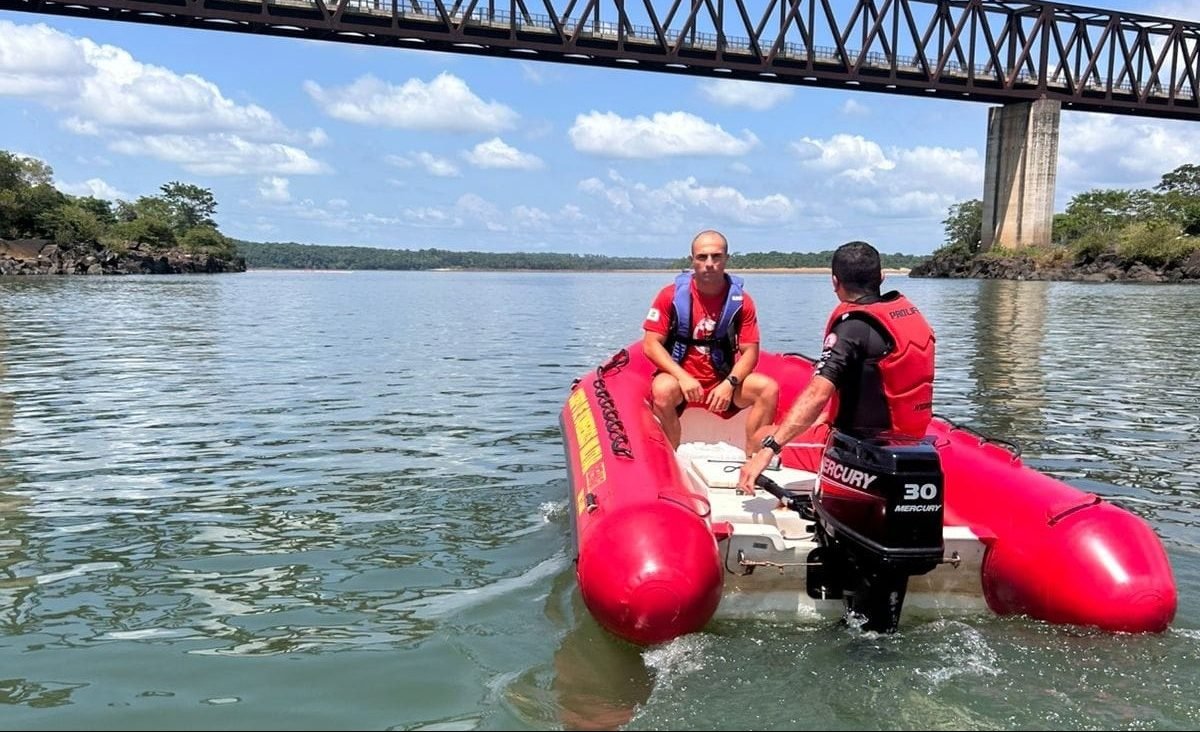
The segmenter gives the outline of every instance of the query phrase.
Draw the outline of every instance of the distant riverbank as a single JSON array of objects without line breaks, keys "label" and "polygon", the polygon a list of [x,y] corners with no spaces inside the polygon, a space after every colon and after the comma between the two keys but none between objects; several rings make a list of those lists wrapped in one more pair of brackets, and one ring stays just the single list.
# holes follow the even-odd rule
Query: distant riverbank
[{"label": "distant riverbank", "polygon": [[[674,275],[684,270],[677,269],[597,269],[593,270],[563,269],[437,268],[421,270],[387,270],[373,269],[369,270],[309,268],[262,268],[248,267],[248,271],[265,272],[318,273],[347,273],[357,271],[423,271],[439,273],[444,272],[493,272],[559,274],[564,273],[595,274],[629,274],[644,273]],[[800,267],[796,268],[729,268],[730,274],[831,274],[830,267]],[[907,268],[886,268],[882,270],[884,275],[907,276],[911,270]]]}]

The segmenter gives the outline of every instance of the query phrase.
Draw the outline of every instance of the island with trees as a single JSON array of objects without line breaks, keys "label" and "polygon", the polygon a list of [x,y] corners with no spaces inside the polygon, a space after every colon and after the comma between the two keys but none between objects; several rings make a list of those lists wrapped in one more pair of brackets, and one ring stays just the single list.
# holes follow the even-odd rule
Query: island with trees
[{"label": "island with trees", "polygon": [[1063,213],[1054,215],[1051,246],[1039,248],[981,251],[982,202],[977,199],[952,205],[945,221],[945,245],[909,273],[914,277],[985,278],[997,279],[1164,282],[1200,281],[1200,165],[1185,164],[1166,174],[1153,189],[1093,189],[1074,196]]},{"label": "island with trees", "polygon": [[160,194],[115,203],[89,196],[71,196],[54,188],[52,168],[41,161],[0,150],[0,275],[73,274],[123,274],[245,271],[245,260],[238,254],[233,241],[219,232],[214,220],[217,204],[211,190],[176,181],[162,185]]}]

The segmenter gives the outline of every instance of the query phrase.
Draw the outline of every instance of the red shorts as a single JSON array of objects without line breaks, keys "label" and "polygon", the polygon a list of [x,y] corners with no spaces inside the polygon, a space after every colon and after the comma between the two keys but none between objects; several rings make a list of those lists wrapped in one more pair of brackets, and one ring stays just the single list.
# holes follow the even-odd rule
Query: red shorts
[{"label": "red shorts", "polygon": [[[709,395],[721,382],[716,383],[705,387],[701,401],[689,403],[685,401],[681,401],[676,408],[677,415],[681,416],[687,408],[694,408],[707,409],[707,405],[704,401]],[[727,419],[735,415],[741,411],[742,407],[737,406],[731,398],[729,406],[720,416]]]}]

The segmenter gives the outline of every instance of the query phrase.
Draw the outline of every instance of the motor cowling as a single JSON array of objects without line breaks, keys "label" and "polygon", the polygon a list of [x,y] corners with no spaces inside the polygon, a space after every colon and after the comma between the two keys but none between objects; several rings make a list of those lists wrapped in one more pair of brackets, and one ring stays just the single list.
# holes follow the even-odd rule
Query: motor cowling
[{"label": "motor cowling", "polygon": [[[929,572],[943,560],[944,479],[938,454],[931,441],[899,437],[881,436],[861,439],[835,430],[823,456],[813,501],[824,568],[819,574],[824,596],[841,591],[851,613],[865,617],[864,629],[893,632],[897,627],[909,577]],[[814,591],[810,575],[810,594]]]}]

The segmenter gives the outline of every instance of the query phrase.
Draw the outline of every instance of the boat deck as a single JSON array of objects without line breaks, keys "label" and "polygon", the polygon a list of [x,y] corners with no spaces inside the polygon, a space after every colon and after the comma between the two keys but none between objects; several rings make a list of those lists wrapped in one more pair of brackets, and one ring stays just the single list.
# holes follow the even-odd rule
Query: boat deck
[{"label": "boat deck", "polygon": [[[811,597],[807,590],[808,557],[816,547],[813,524],[761,489],[753,496],[737,494],[735,486],[746,453],[709,430],[705,436],[716,441],[683,442],[675,455],[695,494],[705,496],[710,507],[710,518],[727,575],[722,601],[716,613],[718,618],[759,617],[774,615],[839,618],[843,611],[843,600]],[[927,574],[910,578],[904,614],[950,611],[979,611],[985,609],[980,572],[985,546],[967,526],[948,525],[944,529],[946,557],[957,557],[957,564],[946,562]],[[784,466],[763,473],[789,492],[811,493],[816,486],[817,474]]]}]

